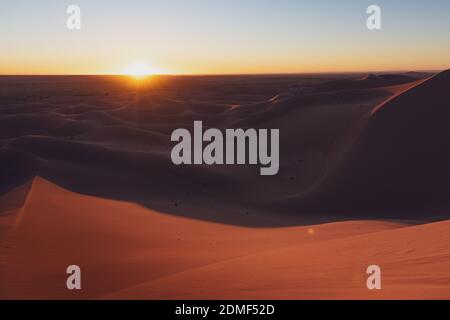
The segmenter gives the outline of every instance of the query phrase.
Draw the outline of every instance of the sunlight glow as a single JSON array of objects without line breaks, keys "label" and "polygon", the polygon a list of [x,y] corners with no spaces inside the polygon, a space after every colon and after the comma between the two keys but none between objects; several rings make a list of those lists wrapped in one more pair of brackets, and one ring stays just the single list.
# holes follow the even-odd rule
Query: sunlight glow
[{"label": "sunlight glow", "polygon": [[138,78],[146,77],[154,74],[155,73],[151,66],[148,64],[144,62],[135,62],[131,64],[124,70],[123,74],[126,75],[132,76]]}]

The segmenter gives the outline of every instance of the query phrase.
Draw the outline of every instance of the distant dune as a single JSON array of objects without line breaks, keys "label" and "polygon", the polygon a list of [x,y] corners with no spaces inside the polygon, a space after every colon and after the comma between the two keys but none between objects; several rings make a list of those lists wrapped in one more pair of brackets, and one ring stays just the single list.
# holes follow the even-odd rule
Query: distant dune
[{"label": "distant dune", "polygon": [[[414,73],[370,75],[155,77],[138,84],[120,77],[0,77],[0,298],[115,299],[125,298],[172,299],[221,298],[350,299],[450,298],[450,226],[448,221],[450,205],[450,152],[448,145],[450,134],[450,70],[434,75]],[[202,120],[205,127],[230,128],[280,128],[280,172],[277,176],[261,177],[256,166],[174,166],[170,159],[170,133],[177,128],[192,128],[194,120]],[[82,292],[70,292],[65,287],[65,268],[73,263],[82,266],[84,286]],[[376,292],[366,289],[366,267],[372,264],[383,266],[383,290]]]},{"label": "distant dune", "polygon": [[317,89],[324,91],[349,90],[352,89],[364,89],[380,87],[385,87],[393,85],[397,85],[401,84],[408,83],[418,80],[418,77],[415,77],[411,74],[383,74],[379,75],[371,74],[362,78],[354,80],[337,80],[317,85]]}]

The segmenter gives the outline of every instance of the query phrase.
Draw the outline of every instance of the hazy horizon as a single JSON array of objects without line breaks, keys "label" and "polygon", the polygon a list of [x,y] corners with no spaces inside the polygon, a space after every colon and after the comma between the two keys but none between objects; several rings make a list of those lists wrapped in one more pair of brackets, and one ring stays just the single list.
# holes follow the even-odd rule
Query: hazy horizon
[{"label": "hazy horizon", "polygon": [[[347,75],[370,74],[389,74],[413,72],[424,73],[438,73],[446,70],[450,70],[450,67],[446,69],[425,69],[411,70],[407,69],[403,70],[378,70],[344,71],[334,71],[312,72],[289,72],[281,73],[283,72],[261,73],[154,73],[148,76],[156,76],[163,77],[161,76],[174,77],[188,77],[193,76],[198,77],[203,76],[207,77],[222,76],[291,76],[324,75]],[[130,75],[119,73],[76,73],[40,74],[0,74],[0,77],[30,77],[34,76],[38,77],[67,76],[97,76],[126,77]]]}]

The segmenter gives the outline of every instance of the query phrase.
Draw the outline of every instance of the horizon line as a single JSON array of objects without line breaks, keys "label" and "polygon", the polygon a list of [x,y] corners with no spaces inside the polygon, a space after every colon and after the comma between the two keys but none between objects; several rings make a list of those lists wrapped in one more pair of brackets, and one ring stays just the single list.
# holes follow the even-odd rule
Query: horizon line
[{"label": "horizon line", "polygon": [[[307,72],[284,72],[276,73],[278,72],[260,73],[157,73],[145,75],[145,77],[160,76],[278,76],[301,75],[316,75],[339,74],[361,74],[398,73],[421,72],[431,73],[440,72],[448,69],[446,68],[442,69],[419,69],[397,70],[382,70],[374,71],[376,70],[358,71],[329,71]],[[17,77],[24,76],[121,76],[132,77],[132,75],[121,73],[71,73],[63,74],[65,73],[46,74],[42,73],[30,74],[0,74],[1,77],[6,76],[13,76]]]}]

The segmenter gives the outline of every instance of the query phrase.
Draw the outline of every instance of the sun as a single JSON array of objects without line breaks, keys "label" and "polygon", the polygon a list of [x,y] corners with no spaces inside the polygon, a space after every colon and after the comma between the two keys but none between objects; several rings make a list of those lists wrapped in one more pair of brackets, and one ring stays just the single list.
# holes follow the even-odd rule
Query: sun
[{"label": "sun", "polygon": [[154,74],[154,72],[152,68],[148,63],[139,61],[140,62],[135,62],[126,67],[123,73],[123,74],[131,76],[137,78],[141,78],[149,76]]}]

